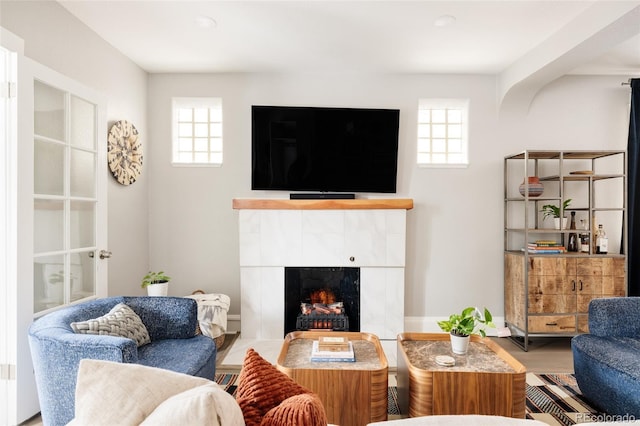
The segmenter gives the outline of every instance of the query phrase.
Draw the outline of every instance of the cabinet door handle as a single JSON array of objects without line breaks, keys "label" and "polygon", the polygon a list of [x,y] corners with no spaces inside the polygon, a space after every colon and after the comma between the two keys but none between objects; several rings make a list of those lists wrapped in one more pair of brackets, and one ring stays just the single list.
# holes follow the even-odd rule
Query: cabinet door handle
[{"label": "cabinet door handle", "polygon": [[582,291],[583,289],[583,283],[581,279],[580,281],[580,285],[579,290]]},{"label": "cabinet door handle", "polygon": [[575,280],[572,280],[572,291],[576,291],[576,284]]}]

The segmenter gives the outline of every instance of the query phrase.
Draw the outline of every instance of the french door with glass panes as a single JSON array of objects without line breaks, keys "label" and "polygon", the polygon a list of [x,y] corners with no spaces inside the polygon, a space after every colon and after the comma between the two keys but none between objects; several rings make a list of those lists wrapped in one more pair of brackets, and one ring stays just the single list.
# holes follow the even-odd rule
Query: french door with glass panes
[{"label": "french door with glass panes", "polygon": [[106,202],[107,165],[106,158],[106,98],[93,90],[24,56],[22,41],[0,27],[2,51],[1,59],[5,82],[0,88],[2,103],[2,135],[0,181],[2,245],[0,267],[0,393],[0,424],[19,424],[40,411],[28,341],[28,328],[35,318],[64,305],[86,299],[107,296],[107,263],[98,253],[106,248],[107,237]]},{"label": "french door with glass panes", "polygon": [[37,77],[34,81],[33,196],[33,309],[36,316],[61,306],[92,297],[106,295],[106,264],[103,260],[109,255],[106,251],[106,208],[105,189],[106,162],[104,156],[106,122],[100,116],[99,99],[95,99],[86,91],[65,83],[62,75],[53,81]]}]

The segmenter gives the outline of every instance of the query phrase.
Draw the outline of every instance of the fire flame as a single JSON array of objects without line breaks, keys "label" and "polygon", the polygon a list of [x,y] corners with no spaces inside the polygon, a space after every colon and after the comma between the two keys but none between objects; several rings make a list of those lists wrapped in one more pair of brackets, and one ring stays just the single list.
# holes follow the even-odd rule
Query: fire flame
[{"label": "fire flame", "polygon": [[336,296],[334,292],[327,288],[315,290],[310,293],[310,300],[312,304],[314,303],[331,304],[336,302]]}]

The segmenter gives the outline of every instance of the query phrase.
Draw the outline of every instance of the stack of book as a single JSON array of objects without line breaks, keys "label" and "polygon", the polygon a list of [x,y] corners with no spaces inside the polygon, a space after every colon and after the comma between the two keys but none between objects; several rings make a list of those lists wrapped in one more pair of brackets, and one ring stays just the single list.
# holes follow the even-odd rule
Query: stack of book
[{"label": "stack of book", "polygon": [[528,243],[527,248],[527,252],[534,254],[552,254],[565,253],[566,249],[563,245],[555,241],[551,240],[538,240],[533,243]]},{"label": "stack of book", "polygon": [[311,361],[318,362],[355,362],[355,356],[352,342],[345,337],[330,337],[321,337],[317,340],[314,340],[312,344]]}]

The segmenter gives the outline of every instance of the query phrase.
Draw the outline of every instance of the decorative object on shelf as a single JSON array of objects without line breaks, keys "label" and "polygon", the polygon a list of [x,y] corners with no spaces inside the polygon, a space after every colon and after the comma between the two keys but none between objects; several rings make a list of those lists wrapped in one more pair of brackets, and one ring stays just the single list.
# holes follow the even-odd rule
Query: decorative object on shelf
[{"label": "decorative object on shelf", "polygon": [[168,282],[172,279],[162,271],[156,272],[150,272],[144,276],[142,280],[141,287],[146,288],[149,296],[167,296],[168,292]]},{"label": "decorative object on shelf", "polygon": [[570,172],[570,175],[592,175],[593,173],[593,171],[589,170],[583,170],[579,171],[574,171]]},{"label": "decorative object on shelf", "polygon": [[527,251],[532,254],[557,254],[564,253],[568,250],[563,245],[553,240],[537,240],[536,242],[527,244]]},{"label": "decorative object on shelf", "polygon": [[453,314],[446,320],[438,321],[438,326],[444,331],[450,333],[452,351],[456,354],[466,354],[469,345],[470,335],[475,334],[486,338],[486,333],[483,327],[495,327],[492,321],[492,316],[489,310],[485,307],[483,314],[477,307],[467,307],[459,314]]},{"label": "decorative object on shelf", "polygon": [[110,129],[108,137],[108,151],[107,156],[109,169],[118,182],[123,185],[129,185],[135,182],[141,173],[143,160],[143,153],[142,146],[137,129],[129,122],[125,120],[119,120]]},{"label": "decorative object on shelf", "polygon": [[599,224],[596,236],[596,254],[608,254],[608,238],[602,224]]},{"label": "decorative object on shelf", "polygon": [[537,197],[543,194],[544,188],[543,184],[542,184],[537,176],[531,176],[527,178],[527,183],[523,180],[519,187],[519,193],[524,197],[528,185],[529,197]]},{"label": "decorative object on shelf", "polygon": [[[571,232],[568,237],[568,241],[567,250],[570,252],[579,252],[578,243],[578,236],[576,232]],[[576,230],[575,216],[576,212],[572,210],[569,230]]]},{"label": "decorative object on shelf", "polygon": [[589,233],[588,230],[588,225],[584,219],[580,219],[580,224],[581,222],[580,229],[584,230],[581,232],[579,236],[580,242],[580,251],[584,253],[589,253],[590,239]]},{"label": "decorative object on shelf", "polygon": [[[559,207],[553,204],[545,204],[540,211],[543,213],[543,220],[549,217],[554,218],[555,229],[565,229],[566,227],[566,222],[567,218],[563,216],[562,228],[560,226],[560,218],[561,212]],[[572,199],[566,199],[563,203],[562,212],[564,213],[569,206]]]},{"label": "decorative object on shelf", "polygon": [[562,220],[562,226],[560,223],[560,218],[554,218],[554,229],[560,230],[562,229],[566,229],[567,227],[567,217],[563,217]]}]

